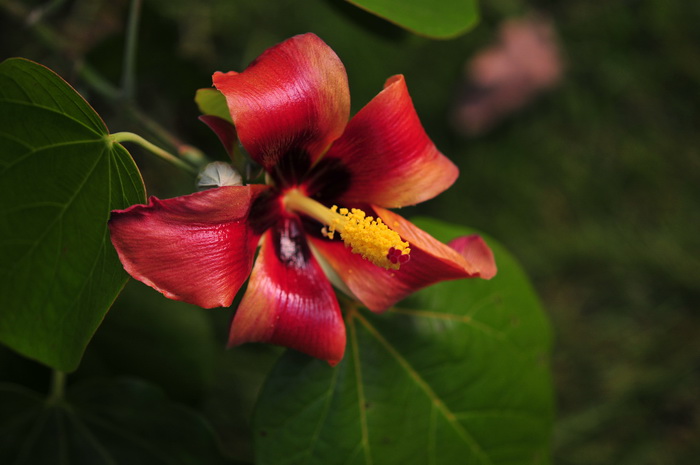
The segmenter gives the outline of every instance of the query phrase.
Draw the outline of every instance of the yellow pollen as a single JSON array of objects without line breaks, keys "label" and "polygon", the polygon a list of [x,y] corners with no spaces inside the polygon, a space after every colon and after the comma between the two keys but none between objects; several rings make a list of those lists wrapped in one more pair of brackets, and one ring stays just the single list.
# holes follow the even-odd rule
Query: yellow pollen
[{"label": "yellow pollen", "polygon": [[360,209],[339,208],[335,205],[329,209],[295,189],[288,192],[284,198],[285,205],[289,210],[307,214],[325,225],[321,231],[324,236],[333,239],[337,230],[345,245],[354,253],[378,266],[388,269],[398,270],[401,264],[408,261],[410,252],[409,243],[401,240],[399,234],[392,230],[379,218],[373,218]]},{"label": "yellow pollen", "polygon": [[393,262],[389,259],[391,248],[397,251],[396,255],[410,255],[409,243],[401,240],[399,234],[392,230],[379,218],[375,219],[371,216],[367,216],[364,211],[354,208],[350,210],[333,206],[330,211],[338,214],[328,226],[326,236],[332,239],[336,230],[340,232],[340,236],[346,246],[351,248],[352,252],[373,263],[386,269],[400,269],[400,263],[398,259]]}]

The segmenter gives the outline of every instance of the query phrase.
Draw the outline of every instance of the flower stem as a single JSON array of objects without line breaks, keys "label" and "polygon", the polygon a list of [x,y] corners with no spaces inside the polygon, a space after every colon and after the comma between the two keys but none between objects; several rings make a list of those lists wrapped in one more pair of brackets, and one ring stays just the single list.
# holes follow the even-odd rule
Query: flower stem
[{"label": "flower stem", "polygon": [[138,135],[130,132],[119,132],[110,135],[109,138],[113,141],[118,143],[127,142],[135,143],[168,162],[193,174],[197,174],[198,170],[197,169],[174,155],[155,145]]},{"label": "flower stem", "polygon": [[138,39],[138,33],[142,0],[132,0],[130,7],[126,33],[126,40],[123,64],[123,71],[121,85],[123,98],[127,101],[133,101],[135,93],[135,79],[136,55]]},{"label": "flower stem", "polygon": [[52,374],[51,383],[49,395],[47,401],[49,403],[56,403],[61,401],[64,399],[65,391],[66,374],[64,372],[53,369]]},{"label": "flower stem", "polygon": [[[45,15],[35,14],[20,1],[14,0],[0,0],[0,11],[6,12],[12,17],[26,24],[44,46],[48,49],[59,53],[72,62],[78,75],[85,84],[98,94],[107,99],[118,108],[123,110],[131,118],[137,121],[155,137],[176,149],[182,157],[199,165],[207,164],[207,159],[199,149],[186,144],[158,123],[146,115],[129,100],[125,98],[133,94],[133,82],[129,82],[133,76],[138,18],[133,7],[129,21],[135,25],[129,27],[129,36],[134,35],[133,39],[127,39],[127,49],[132,46],[134,50],[125,54],[125,67],[122,85],[125,89],[120,89],[104,77],[80,57],[76,57],[72,51],[70,42],[63,36],[47,25],[41,22]],[[126,71],[127,63],[130,69]]]},{"label": "flower stem", "polygon": [[68,40],[64,37],[58,34],[50,27],[42,23],[45,16],[42,12],[38,12],[35,10],[30,10],[21,2],[9,0],[0,1],[0,7],[11,16],[27,25],[42,44],[50,50],[61,53],[70,59],[74,60],[75,69],[82,79],[92,88],[103,96],[112,100],[119,98],[120,94],[119,90],[90,66],[78,58],[73,56],[70,50],[71,46]]}]

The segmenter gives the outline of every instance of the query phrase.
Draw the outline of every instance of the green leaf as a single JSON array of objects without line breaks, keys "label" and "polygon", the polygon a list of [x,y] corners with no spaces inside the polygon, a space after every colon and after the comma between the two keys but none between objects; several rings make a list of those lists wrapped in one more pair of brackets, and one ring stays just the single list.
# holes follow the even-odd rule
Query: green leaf
[{"label": "green leaf", "polygon": [[129,153],[121,146],[111,141],[104,123],[89,105],[63,80],[45,67],[23,59],[10,59],[0,63],[0,295],[3,301],[0,316],[0,341],[24,355],[63,371],[71,371],[77,367],[85,347],[127,279],[109,239],[107,224],[110,211],[145,201],[145,194],[142,179]]},{"label": "green leaf", "polygon": [[[548,445],[553,413],[553,399],[549,368],[550,328],[527,278],[512,257],[493,240],[487,239],[496,256],[499,272],[490,282],[478,279],[444,282],[421,291],[383,314],[377,314],[355,307],[346,312],[348,343],[344,360],[333,369],[325,363],[288,350],[270,374],[261,394],[254,418],[257,457],[260,465],[321,464],[491,464],[495,465],[540,464],[549,463]],[[416,223],[444,242],[470,231],[434,221],[423,220]]]},{"label": "green leaf", "polygon": [[216,89],[212,88],[205,88],[196,90],[195,101],[202,115],[210,115],[219,117],[233,124],[232,118],[227,104],[226,99],[222,93]]},{"label": "green leaf", "polygon": [[198,415],[169,400],[159,389],[137,380],[90,380],[68,391],[67,401],[47,402],[38,394],[15,385],[0,385],[0,463],[18,465],[49,464],[93,465],[98,464],[121,465],[201,465],[218,464],[223,462],[211,430]]},{"label": "green leaf", "polygon": [[89,363],[93,362],[113,373],[141,378],[163,387],[171,398],[184,401],[196,402],[209,387],[214,377],[214,359],[224,347],[224,342],[216,339],[206,311],[183,302],[166,299],[138,281],[132,280],[128,284],[98,330],[86,351],[83,366],[89,367]]},{"label": "green leaf", "polygon": [[454,37],[466,32],[477,24],[479,18],[477,0],[346,0],[349,2],[412,32],[429,37],[442,39]]}]

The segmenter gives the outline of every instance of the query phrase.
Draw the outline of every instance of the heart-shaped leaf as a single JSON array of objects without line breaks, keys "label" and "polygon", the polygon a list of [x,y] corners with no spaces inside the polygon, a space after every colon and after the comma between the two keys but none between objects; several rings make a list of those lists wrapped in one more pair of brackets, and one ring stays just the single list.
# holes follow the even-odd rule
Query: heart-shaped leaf
[{"label": "heart-shaped leaf", "polygon": [[[549,463],[548,445],[553,413],[553,399],[548,362],[550,343],[550,328],[532,288],[517,263],[494,240],[487,240],[495,254],[499,272],[490,282],[478,279],[444,282],[419,292],[379,316],[357,306],[346,311],[348,345],[344,360],[335,367],[288,350],[272,371],[261,394],[253,422],[259,465],[308,464],[483,464],[504,465]],[[469,232],[463,229],[424,219],[417,224],[444,242]]]},{"label": "heart-shaped leaf", "polygon": [[75,370],[88,342],[127,279],[109,239],[107,223],[111,210],[145,202],[145,191],[139,172],[128,152],[120,145],[110,140],[106,126],[92,108],[61,78],[43,66],[23,59],[10,59],[0,63],[0,300],[0,341],[22,354],[63,371]]},{"label": "heart-shaped leaf", "polygon": [[0,463],[18,465],[51,464],[91,465],[100,464],[123,465],[203,465],[223,463],[222,458],[211,430],[198,415],[167,399],[159,389],[137,380],[91,380],[68,390],[68,401],[48,402],[35,393],[15,385],[0,385]]},{"label": "heart-shaped leaf", "polygon": [[475,26],[478,20],[478,8],[476,0],[346,0],[389,21],[418,34],[434,38],[450,38],[463,33]]}]

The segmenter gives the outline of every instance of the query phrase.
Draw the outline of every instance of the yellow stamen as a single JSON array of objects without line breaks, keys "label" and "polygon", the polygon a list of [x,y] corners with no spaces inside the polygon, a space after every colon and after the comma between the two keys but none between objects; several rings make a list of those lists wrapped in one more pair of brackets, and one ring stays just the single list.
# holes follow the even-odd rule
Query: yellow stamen
[{"label": "yellow stamen", "polygon": [[373,263],[386,269],[399,269],[401,264],[407,262],[410,252],[409,243],[401,240],[399,234],[392,230],[379,218],[375,219],[359,209],[352,209],[333,207],[329,209],[315,200],[309,198],[298,190],[294,189],[286,193],[284,199],[286,208],[292,211],[306,214],[324,224],[322,232],[328,239],[333,239],[336,231],[340,233],[340,237],[348,248],[349,246],[352,252]]}]

